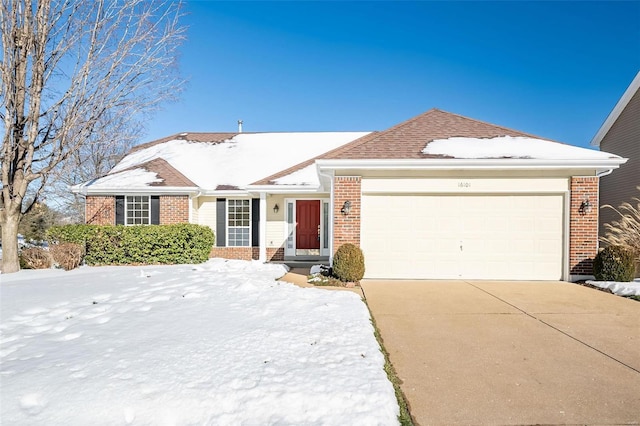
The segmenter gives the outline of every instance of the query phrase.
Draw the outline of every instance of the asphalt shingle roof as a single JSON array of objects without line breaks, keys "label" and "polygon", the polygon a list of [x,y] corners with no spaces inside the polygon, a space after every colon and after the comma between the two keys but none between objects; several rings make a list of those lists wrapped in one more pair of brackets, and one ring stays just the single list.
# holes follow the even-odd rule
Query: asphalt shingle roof
[{"label": "asphalt shingle roof", "polygon": [[429,142],[438,139],[446,139],[454,137],[489,138],[504,136],[518,136],[535,137],[535,136],[515,130],[436,109],[432,109],[426,112],[383,131],[372,134],[354,141],[327,153],[319,158],[326,159],[403,159],[446,158],[446,156],[422,154],[422,151]]},{"label": "asphalt shingle roof", "polygon": [[489,138],[503,136],[517,136],[536,137],[530,134],[473,119],[434,108],[426,112],[380,132],[374,132],[349,143],[256,182],[253,185],[264,185],[273,184],[275,180],[288,175],[312,164],[319,159],[412,159],[447,158],[447,156],[422,154],[422,151],[428,143],[434,140],[455,137]]}]

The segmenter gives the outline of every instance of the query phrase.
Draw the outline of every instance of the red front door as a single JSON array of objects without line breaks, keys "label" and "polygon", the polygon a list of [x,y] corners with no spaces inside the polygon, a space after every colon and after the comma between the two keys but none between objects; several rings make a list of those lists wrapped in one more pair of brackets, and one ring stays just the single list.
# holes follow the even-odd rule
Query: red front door
[{"label": "red front door", "polygon": [[298,200],[296,203],[296,217],[297,221],[296,234],[296,249],[320,249],[320,234],[319,230],[320,224],[320,200]]}]

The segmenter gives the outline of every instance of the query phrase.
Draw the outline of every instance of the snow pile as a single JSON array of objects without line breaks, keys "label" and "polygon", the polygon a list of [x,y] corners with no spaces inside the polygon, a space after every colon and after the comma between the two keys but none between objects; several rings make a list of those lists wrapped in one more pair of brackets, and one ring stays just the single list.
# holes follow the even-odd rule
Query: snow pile
[{"label": "snow pile", "polygon": [[[111,173],[122,171],[157,158],[163,158],[198,186],[205,189],[214,189],[220,185],[242,187],[255,182],[324,153],[370,133],[368,132],[307,132],[305,133],[271,133],[239,134],[226,141],[218,143],[194,142],[175,140],[151,146],[134,152],[124,157]],[[287,184],[317,184],[317,176],[310,180],[307,171],[301,175],[302,181],[287,180]],[[126,180],[110,181],[109,186],[116,187],[128,184]]]},{"label": "snow pile", "polygon": [[610,289],[614,294],[624,296],[640,296],[640,277],[631,282],[623,282],[601,281],[596,281],[590,280],[586,283],[600,288]]},{"label": "snow pile", "polygon": [[609,153],[592,150],[550,141],[527,137],[502,136],[493,138],[480,138],[454,137],[446,139],[439,139],[428,142],[422,152],[426,154],[437,155],[443,155],[461,159],[506,158],[561,160],[600,160],[620,157]]},{"label": "snow pile", "polygon": [[248,424],[351,424],[384,425],[397,424],[398,408],[393,389],[383,370],[384,360],[373,334],[368,311],[362,301],[353,293],[303,289],[274,280],[286,272],[282,266],[216,259],[201,265],[81,268],[70,272],[56,270],[24,271],[2,277],[0,288],[2,314],[0,356],[2,422],[8,424],[208,424],[225,425]]}]

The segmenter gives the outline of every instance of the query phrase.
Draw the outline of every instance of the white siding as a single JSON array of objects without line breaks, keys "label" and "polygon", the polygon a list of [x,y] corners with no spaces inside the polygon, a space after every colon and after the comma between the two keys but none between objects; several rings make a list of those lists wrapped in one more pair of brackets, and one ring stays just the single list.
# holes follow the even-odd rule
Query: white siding
[{"label": "white siding", "polygon": [[197,218],[198,222],[197,223],[202,225],[206,225],[210,227],[215,231],[216,227],[216,197],[199,197],[198,200]]}]

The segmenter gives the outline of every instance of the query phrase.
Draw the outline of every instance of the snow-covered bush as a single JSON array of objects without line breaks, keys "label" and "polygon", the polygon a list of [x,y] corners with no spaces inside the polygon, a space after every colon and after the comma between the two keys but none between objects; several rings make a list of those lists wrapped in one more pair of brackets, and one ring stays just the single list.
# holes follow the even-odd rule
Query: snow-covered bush
[{"label": "snow-covered bush", "polygon": [[51,254],[46,249],[39,247],[30,247],[23,249],[20,253],[20,267],[23,269],[46,269],[51,268],[52,264]]},{"label": "snow-covered bush", "polygon": [[633,281],[635,273],[634,255],[632,251],[625,247],[612,245],[605,248],[596,255],[593,265],[593,270],[596,280],[601,281],[605,281],[628,282]]},{"label": "snow-covered bush", "polygon": [[174,264],[201,263],[207,260],[215,240],[213,232],[209,227],[195,224],[175,224],[173,225],[121,226],[74,225],[54,227],[49,230],[49,238],[52,243],[63,242],[72,242],[85,244],[86,250],[85,262],[90,265],[135,264]]},{"label": "snow-covered bush", "polygon": [[68,271],[76,268],[81,265],[84,255],[84,245],[79,243],[59,243],[57,244],[53,244],[48,248],[55,264],[56,264]]},{"label": "snow-covered bush", "polygon": [[334,255],[333,264],[333,272],[341,281],[348,282],[355,282],[359,281],[363,278],[365,270],[364,257],[361,249],[353,244],[347,243],[340,246]]}]

